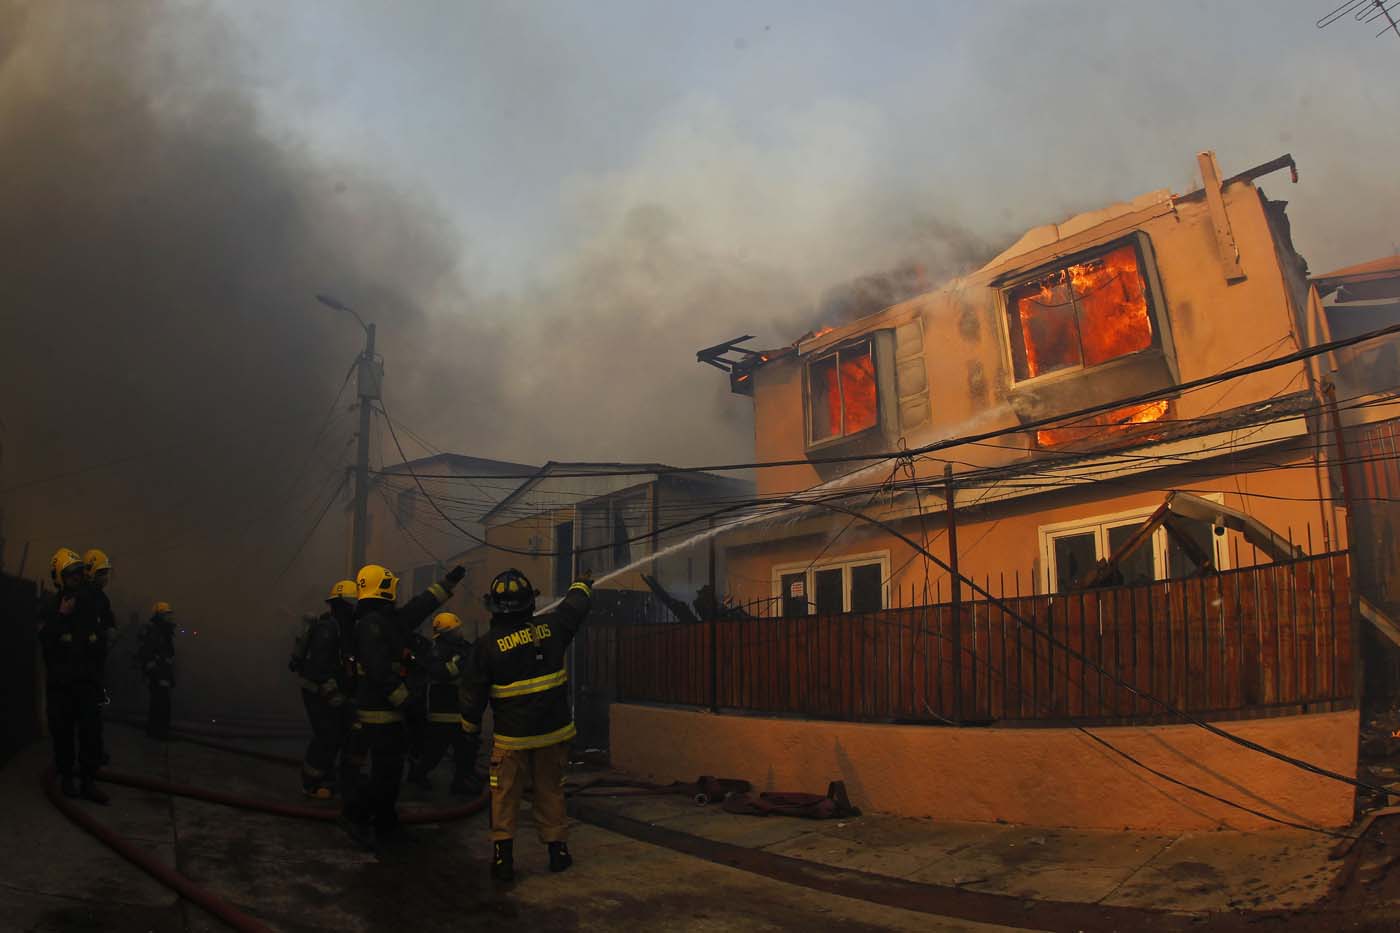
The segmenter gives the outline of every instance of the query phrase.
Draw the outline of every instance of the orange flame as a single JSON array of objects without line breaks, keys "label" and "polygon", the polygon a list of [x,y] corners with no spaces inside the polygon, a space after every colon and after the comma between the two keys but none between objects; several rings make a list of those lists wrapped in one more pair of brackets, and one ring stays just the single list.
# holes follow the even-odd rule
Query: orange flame
[{"label": "orange flame", "polygon": [[825,326],[813,332],[811,339],[819,338],[833,331],[835,327]]},{"label": "orange flame", "polygon": [[1170,406],[1166,399],[1140,405],[1123,408],[1062,427],[1042,429],[1036,432],[1036,444],[1041,447],[1052,447],[1079,441],[1100,441],[1105,437],[1124,430],[1131,425],[1142,425],[1159,421],[1166,417]]},{"label": "orange flame", "polygon": [[1152,327],[1136,251],[1130,243],[1101,255],[1061,269],[1013,289],[1009,297],[1018,315],[1025,352],[1025,378],[1076,366],[1091,366],[1150,347],[1152,340]]}]

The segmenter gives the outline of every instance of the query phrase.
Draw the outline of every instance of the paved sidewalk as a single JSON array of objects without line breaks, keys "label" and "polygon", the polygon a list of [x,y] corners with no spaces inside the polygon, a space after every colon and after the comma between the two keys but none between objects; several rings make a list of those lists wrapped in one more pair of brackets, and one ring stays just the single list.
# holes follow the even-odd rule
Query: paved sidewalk
[{"label": "paved sidewalk", "polygon": [[1034,828],[988,823],[943,823],[876,814],[840,821],[812,821],[775,816],[763,817],[732,815],[715,806],[700,808],[684,797],[587,797],[591,803],[604,805],[622,816],[712,840],[833,866],[911,881],[1023,898],[1198,913],[1226,910],[1272,910],[1301,908],[1324,898],[1343,863],[1328,859],[1335,839],[1291,828],[1259,833],[1218,832],[1175,835]]},{"label": "paved sidewalk", "polygon": [[[213,892],[278,930],[359,933],[402,930],[599,931],[665,929],[683,931],[925,931],[967,933],[1033,929],[1033,925],[996,926],[872,904],[780,882],[690,857],[589,826],[577,826],[571,843],[578,863],[566,875],[549,874],[545,849],[533,837],[527,810],[517,848],[518,883],[499,890],[488,881],[489,842],[483,815],[450,823],[405,827],[402,840],[377,856],[356,849],[333,824],[283,818],[109,784],[111,807],[82,803],[97,818]],[[0,771],[0,837],[9,841],[0,854],[0,930],[77,932],[184,933],[223,930],[223,924],[177,897],[68,821],[44,797],[37,778],[49,760],[47,742],[24,749]],[[108,736],[117,770],[191,783],[264,800],[304,805],[296,769],[185,743],[151,741],[132,728],[109,723]],[[446,806],[453,802],[441,789],[428,795],[406,789],[404,805]],[[256,742],[260,750],[297,755],[299,742]]]}]

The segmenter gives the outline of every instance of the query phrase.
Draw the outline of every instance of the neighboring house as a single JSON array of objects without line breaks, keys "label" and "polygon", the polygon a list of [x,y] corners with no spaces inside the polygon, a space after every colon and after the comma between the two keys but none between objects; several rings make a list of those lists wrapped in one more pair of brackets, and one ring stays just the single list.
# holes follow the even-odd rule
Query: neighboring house
[{"label": "neighboring house", "polygon": [[[888,522],[948,559],[943,488],[874,495],[895,470],[888,460],[866,467],[849,459],[999,429],[1007,433],[905,462],[901,475],[941,480],[951,464],[961,571],[1006,593],[1061,593],[1090,577],[1175,490],[1184,490],[1253,518],[1312,554],[1345,548],[1345,532],[1326,462],[1326,413],[1318,367],[1297,361],[1232,381],[1036,428],[1042,420],[1293,353],[1326,331],[1307,283],[1305,263],[1293,249],[1283,202],[1269,199],[1254,180],[1293,164],[1287,156],[1220,182],[1213,153],[1201,154],[1204,189],[1181,195],[1160,191],[1031,231],[975,273],[866,317],[808,334],[789,347],[759,352],[728,345],[731,389],[753,399],[757,461],[797,461],[757,472],[759,496],[849,487],[861,493],[842,500]],[[866,524],[811,508],[806,516],[777,526],[757,524],[724,535],[731,590],[747,600],[769,600],[773,615],[824,614],[948,600],[948,575],[929,565],[904,541]],[[1153,532],[1148,542],[1116,565],[1110,580],[1129,583],[1193,576],[1207,560],[1216,570],[1254,561],[1252,545],[1223,523],[1187,516]]]},{"label": "neighboring house", "polygon": [[[536,466],[448,453],[444,453],[384,467],[373,479],[368,502],[367,559],[390,567],[402,577],[401,595],[406,598],[429,587],[445,571],[448,559],[485,537],[485,527],[481,520],[518,486],[522,478],[538,470]],[[418,488],[419,482],[458,527],[443,518]],[[473,577],[464,584],[474,589],[485,585]]]},{"label": "neighboring house", "polygon": [[[727,502],[751,497],[753,486],[749,482],[710,474],[682,471],[659,464],[549,462],[482,516],[486,544],[473,547],[457,558],[469,567],[469,579],[487,581],[500,571],[513,566],[526,574],[547,600],[561,596],[579,571],[588,569],[598,578],[628,567],[626,572],[607,580],[603,589],[611,591],[652,592],[645,575],[671,598],[689,605],[714,575],[723,582],[723,567],[711,567],[706,547],[682,549],[657,557],[657,553],[708,528],[707,514]],[[486,619],[473,603],[473,618]]]}]

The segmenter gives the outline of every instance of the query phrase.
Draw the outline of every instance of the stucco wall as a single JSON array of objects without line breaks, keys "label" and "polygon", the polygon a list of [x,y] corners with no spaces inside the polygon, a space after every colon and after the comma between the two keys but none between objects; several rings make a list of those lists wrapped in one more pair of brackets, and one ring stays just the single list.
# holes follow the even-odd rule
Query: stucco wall
[{"label": "stucco wall", "polygon": [[[960,729],[731,716],[615,703],[611,711],[611,753],[614,766],[655,781],[686,780],[708,774],[752,780],[757,790],[823,791],[828,780],[843,779],[855,804],[870,810],[945,820],[1007,822],[1050,827],[1156,830],[1258,829],[1275,825],[1155,778],[1072,729]],[[1349,824],[1354,803],[1351,788],[1248,750],[1189,725],[1097,728],[1094,732],[1146,764],[1212,792],[1282,818],[1328,826]],[[1355,711],[1222,723],[1232,733],[1350,776],[1356,773],[1358,717]]]}]

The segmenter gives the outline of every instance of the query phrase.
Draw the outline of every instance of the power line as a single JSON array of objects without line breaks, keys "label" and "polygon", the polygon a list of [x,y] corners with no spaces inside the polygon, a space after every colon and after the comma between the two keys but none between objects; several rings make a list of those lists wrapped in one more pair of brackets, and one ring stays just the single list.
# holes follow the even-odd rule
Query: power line
[{"label": "power line", "polygon": [[[552,478],[580,478],[661,474],[714,473],[797,466],[883,461],[908,456],[918,456],[994,438],[1031,431],[1069,421],[1074,421],[1135,405],[1168,399],[1184,393],[1310,359],[1363,343],[1400,333],[1400,322],[1358,335],[1335,340],[1257,363],[1234,368],[1173,385],[1005,427],[938,440],[915,448],[874,453],[682,467],[657,464],[643,466],[620,464],[626,469],[562,470],[546,474]],[[508,474],[413,474],[416,479],[442,479],[457,480],[518,478],[524,480],[543,476],[539,470],[527,473]]]}]

